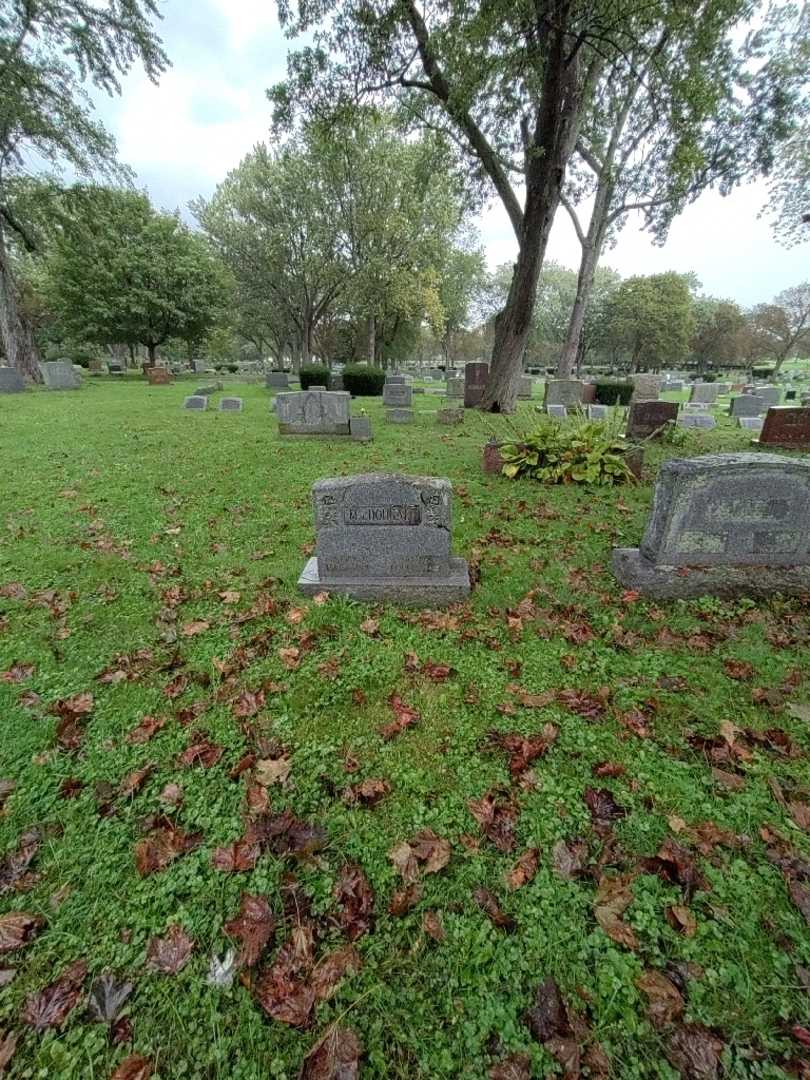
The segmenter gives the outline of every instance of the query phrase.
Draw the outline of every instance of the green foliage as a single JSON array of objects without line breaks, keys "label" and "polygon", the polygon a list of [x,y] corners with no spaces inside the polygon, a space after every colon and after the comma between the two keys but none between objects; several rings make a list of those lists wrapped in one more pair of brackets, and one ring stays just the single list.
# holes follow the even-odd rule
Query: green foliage
[{"label": "green foliage", "polygon": [[357,363],[346,365],[342,372],[344,389],[354,396],[360,397],[382,396],[385,379],[385,372],[380,368],[362,364]]},{"label": "green foliage", "polygon": [[548,484],[591,484],[599,486],[610,486],[634,481],[633,476],[624,459],[628,447],[620,437],[617,420],[602,422],[593,422],[579,416],[562,423],[544,417],[538,425],[519,440],[502,448],[503,474],[512,479],[524,476]]},{"label": "green foliage", "polygon": [[595,392],[596,402],[600,404],[629,406],[635,386],[630,382],[598,381],[595,385]]},{"label": "green foliage", "polygon": [[676,366],[687,358],[694,325],[693,303],[691,289],[693,282],[690,276],[671,272],[661,274],[631,277],[622,282],[611,296],[606,308],[606,338],[610,348],[635,371],[641,366],[652,371],[669,365]]},{"label": "green foliage", "polygon": [[299,375],[301,389],[305,390],[314,385],[319,385],[324,386],[329,390],[330,373],[329,368],[323,365],[314,364],[300,366]]}]

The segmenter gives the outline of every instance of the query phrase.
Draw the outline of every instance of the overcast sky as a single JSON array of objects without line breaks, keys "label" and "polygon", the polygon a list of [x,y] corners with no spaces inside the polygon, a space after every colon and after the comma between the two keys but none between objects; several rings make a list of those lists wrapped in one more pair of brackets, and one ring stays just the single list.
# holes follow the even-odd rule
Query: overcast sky
[{"label": "overcast sky", "polygon": [[[186,213],[188,201],[200,194],[207,195],[256,142],[267,138],[270,110],[264,90],[284,76],[288,43],[277,24],[275,0],[165,0],[160,31],[173,65],[156,88],[138,71],[125,79],[120,99],[97,98],[99,114],[117,138],[120,157],[136,171],[138,185],[146,188],[157,206]],[[766,196],[764,184],[753,184],[725,198],[707,192],[675,222],[664,247],[653,246],[634,220],[628,222],[616,247],[602,259],[624,276],[672,270],[696,272],[705,293],[733,299],[745,306],[772,299],[780,290],[810,278],[810,241],[788,250],[773,241],[767,221],[757,218]],[[505,213],[496,202],[480,217],[480,235],[491,267],[514,260],[517,248]],[[578,265],[578,245],[566,213],[559,210],[547,255],[572,268]]]}]

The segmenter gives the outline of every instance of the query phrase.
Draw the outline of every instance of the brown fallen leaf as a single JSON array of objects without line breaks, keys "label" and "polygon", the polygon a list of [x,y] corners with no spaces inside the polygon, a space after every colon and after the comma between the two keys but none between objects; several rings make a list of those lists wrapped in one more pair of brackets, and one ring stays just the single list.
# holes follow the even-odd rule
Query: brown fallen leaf
[{"label": "brown fallen leaf", "polygon": [[183,624],[181,631],[182,636],[189,638],[193,637],[205,632],[210,629],[210,623],[205,620],[194,620]]},{"label": "brown fallen leaf", "polygon": [[0,953],[4,953],[14,951],[28,944],[34,939],[45,924],[45,920],[38,916],[23,912],[11,911],[0,916]]},{"label": "brown fallen leaf", "polygon": [[111,973],[105,973],[96,979],[91,988],[88,1000],[88,1010],[95,1021],[102,1023],[113,1023],[118,1017],[124,1005],[134,989],[134,983],[120,979]]},{"label": "brown fallen leaf", "polygon": [[125,798],[133,797],[141,788],[146,780],[152,773],[156,767],[154,763],[148,763],[148,764],[130,773],[123,778],[119,786],[119,793]]},{"label": "brown fallen leaf", "polygon": [[810,803],[794,801],[788,803],[788,809],[791,817],[798,826],[805,831],[810,832]]},{"label": "brown fallen leaf", "polygon": [[87,964],[83,961],[77,961],[66,970],[60,978],[37,993],[28,996],[22,1015],[22,1020],[40,1032],[47,1028],[61,1025],[83,996],[82,984],[87,974]]},{"label": "brown fallen leaf", "polygon": [[379,635],[379,621],[373,618],[369,618],[360,624],[360,630],[367,635],[371,637],[375,637]]},{"label": "brown fallen leaf", "polygon": [[133,1054],[122,1061],[111,1076],[109,1080],[149,1080],[154,1070],[154,1061],[140,1054]]},{"label": "brown fallen leaf", "polygon": [[683,934],[684,937],[690,938],[694,936],[697,930],[697,923],[694,916],[688,907],[681,905],[671,905],[666,912],[667,920],[674,929]]},{"label": "brown fallen leaf", "polygon": [[23,682],[30,678],[34,674],[35,666],[33,663],[25,664],[26,663],[15,662],[10,668],[3,672],[0,672],[0,682],[16,684]]},{"label": "brown fallen leaf", "polygon": [[587,856],[587,846],[583,840],[573,840],[568,842],[560,840],[552,848],[552,864],[556,874],[564,880],[571,880],[583,873]]},{"label": "brown fallen leaf", "polygon": [[211,863],[216,870],[227,873],[245,872],[254,869],[260,853],[260,847],[258,843],[241,839],[223,847],[217,847],[212,854]]},{"label": "brown fallen leaf", "polygon": [[493,893],[484,887],[480,887],[475,890],[473,897],[476,903],[497,928],[512,932],[517,925],[514,919],[503,911]]},{"label": "brown fallen leaf", "polygon": [[797,881],[791,881],[789,884],[789,891],[792,901],[801,912],[810,926],[810,887],[803,885]]},{"label": "brown fallen leaf", "polygon": [[142,744],[147,742],[160,730],[164,727],[166,722],[165,718],[157,718],[150,715],[144,716],[139,725],[130,732],[126,738],[126,742],[132,745]]},{"label": "brown fallen leaf", "polygon": [[159,795],[159,801],[168,808],[177,808],[182,804],[184,797],[183,788],[178,784],[174,782],[168,782]]},{"label": "brown fallen leaf", "polygon": [[283,785],[288,779],[291,769],[291,761],[288,755],[284,755],[275,759],[263,759],[256,762],[254,773],[255,781],[263,787],[268,787],[278,783]]},{"label": "brown fallen leaf", "polygon": [[729,658],[724,661],[724,669],[729,678],[739,681],[746,680],[752,677],[754,673],[753,665],[750,662],[737,660]]},{"label": "brown fallen leaf", "polygon": [[601,928],[615,942],[631,949],[638,949],[639,943],[634,931],[628,924],[622,921],[621,917],[634,898],[630,887],[635,875],[631,873],[618,876],[604,876],[600,878],[594,904],[594,915]]},{"label": "brown fallen leaf", "polygon": [[522,887],[533,879],[538,869],[540,853],[538,848],[534,847],[528,849],[521,855],[513,868],[505,874],[506,883],[511,891]]},{"label": "brown fallen leaf", "polygon": [[163,937],[156,936],[151,939],[147,951],[147,967],[151,970],[162,974],[171,975],[177,974],[187,964],[194,947],[194,941],[186,933],[183,927],[177,924],[172,924]]},{"label": "brown fallen leaf", "polygon": [[362,964],[361,956],[353,945],[347,945],[330,953],[319,962],[312,973],[310,983],[318,1000],[328,1000],[332,998],[346,975],[359,971]]},{"label": "brown fallen leaf", "polygon": [[301,649],[295,647],[280,648],[278,652],[279,658],[286,669],[290,671],[296,671],[300,666]]},{"label": "brown fallen leaf", "polygon": [[683,997],[674,983],[661,972],[653,969],[647,969],[636,980],[636,984],[648,998],[647,1013],[654,1027],[659,1028],[667,1026],[679,1017],[683,1012],[685,1005]]},{"label": "brown fallen leaf", "polygon": [[389,697],[388,702],[395,714],[395,720],[380,729],[380,734],[384,740],[388,741],[408,728],[419,722],[421,718],[420,713],[403,702],[399,695],[393,694]]},{"label": "brown fallen leaf", "polygon": [[666,1053],[670,1062],[684,1080],[714,1080],[719,1076],[720,1060],[725,1044],[707,1028],[699,1024],[686,1024],[678,1028],[671,1036],[667,1044]]},{"label": "brown fallen leaf", "polygon": [[178,765],[187,767],[198,766],[205,768],[211,768],[221,759],[225,747],[212,743],[206,736],[193,743],[177,757]]},{"label": "brown fallen leaf", "polygon": [[524,1053],[513,1053],[498,1063],[492,1066],[489,1071],[489,1080],[531,1080],[531,1059],[529,1055]]},{"label": "brown fallen leaf", "polygon": [[2,1073],[14,1056],[19,1038],[18,1033],[10,1032],[4,1036],[0,1036],[0,1073]]},{"label": "brown fallen leaf", "polygon": [[396,917],[400,917],[404,915],[414,907],[421,900],[423,893],[423,887],[421,883],[416,882],[406,886],[404,889],[396,891],[392,894],[388,909],[390,914]]},{"label": "brown fallen leaf", "polygon": [[362,1043],[352,1029],[332,1025],[304,1058],[298,1080],[357,1080],[359,1073],[359,1060],[363,1053]]},{"label": "brown fallen leaf", "polygon": [[172,825],[166,825],[154,830],[145,838],[135,844],[135,858],[138,871],[142,877],[165,869],[170,863],[199,846],[202,841],[202,832],[187,834]]},{"label": "brown fallen leaf", "polygon": [[241,943],[238,960],[239,966],[252,967],[257,962],[262,951],[272,936],[276,923],[268,901],[265,897],[244,893],[241,898],[239,914],[224,924],[223,928],[227,936]]},{"label": "brown fallen leaf", "polygon": [[391,786],[388,781],[378,778],[369,778],[348,787],[343,793],[343,801],[350,805],[360,805],[371,808],[377,805],[391,790]]},{"label": "brown fallen leaf", "polygon": [[489,791],[479,799],[468,800],[468,808],[488,839],[494,844],[497,849],[505,853],[513,851],[516,843],[515,830],[518,813],[518,809],[512,798],[495,791]]},{"label": "brown fallen leaf", "polygon": [[340,918],[341,924],[350,941],[355,941],[370,930],[373,919],[374,896],[369,882],[361,867],[356,864],[345,864],[339,873],[334,889],[334,895],[337,902],[342,909]]},{"label": "brown fallen leaf", "polygon": [[609,827],[615,821],[624,817],[628,812],[626,808],[617,803],[612,793],[607,789],[600,789],[586,788],[584,795],[584,800],[590,812],[595,827],[600,828]]},{"label": "brown fallen leaf", "polygon": [[642,860],[641,865],[646,872],[657,874],[665,880],[682,886],[684,893],[684,899],[688,902],[697,890],[706,888],[706,883],[691,853],[671,837],[667,837],[654,858]]},{"label": "brown fallen leaf", "polygon": [[446,939],[446,934],[439,915],[435,911],[427,910],[423,916],[422,925],[423,931],[436,941],[440,943]]}]

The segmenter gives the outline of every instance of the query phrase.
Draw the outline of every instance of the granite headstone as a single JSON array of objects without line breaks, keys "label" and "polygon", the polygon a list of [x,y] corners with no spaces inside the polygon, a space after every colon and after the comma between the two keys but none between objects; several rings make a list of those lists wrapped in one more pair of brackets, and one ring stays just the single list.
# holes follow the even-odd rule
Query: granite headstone
[{"label": "granite headstone", "polygon": [[762,398],[755,395],[747,394],[742,394],[732,398],[729,409],[729,415],[736,417],[754,417],[759,416],[767,410],[767,406]]},{"label": "granite headstone", "polygon": [[7,393],[16,393],[25,391],[26,387],[25,381],[18,371],[14,368],[8,367],[0,367],[0,394]]},{"label": "granite headstone", "polygon": [[582,404],[585,384],[581,380],[559,379],[547,380],[545,387],[544,403],[547,407],[558,405],[566,407],[576,407]]},{"label": "granite headstone", "polygon": [[482,362],[469,363],[465,366],[464,381],[464,407],[469,408],[476,407],[481,403],[489,376],[489,366]]},{"label": "granite headstone", "polygon": [[631,404],[628,415],[628,420],[625,435],[627,439],[645,439],[663,432],[668,424],[677,420],[678,414],[678,403],[665,401],[639,401]]},{"label": "granite headstone", "polygon": [[61,360],[52,362],[45,362],[40,365],[44,381],[47,388],[53,390],[78,390],[81,386],[81,378],[77,374],[69,361]]},{"label": "granite headstone", "polygon": [[183,408],[187,410],[198,411],[203,411],[207,409],[208,405],[208,396],[195,394],[187,397],[184,399]]},{"label": "granite headstone", "polygon": [[759,438],[759,444],[799,450],[810,450],[810,407],[794,406],[772,406],[768,410]]},{"label": "granite headstone", "polygon": [[239,397],[223,397],[219,403],[219,410],[225,412],[243,412],[243,399]]},{"label": "granite headstone", "polygon": [[716,426],[716,421],[713,415],[706,413],[690,413],[686,412],[679,418],[678,423],[682,428],[713,430]]},{"label": "granite headstone", "polygon": [[301,436],[350,436],[351,395],[347,392],[318,391],[310,389],[306,391],[276,394],[279,434]]},{"label": "granite headstone", "polygon": [[716,401],[718,394],[718,387],[716,383],[705,383],[695,383],[692,387],[690,397],[690,402],[695,403],[708,404],[712,404]]}]

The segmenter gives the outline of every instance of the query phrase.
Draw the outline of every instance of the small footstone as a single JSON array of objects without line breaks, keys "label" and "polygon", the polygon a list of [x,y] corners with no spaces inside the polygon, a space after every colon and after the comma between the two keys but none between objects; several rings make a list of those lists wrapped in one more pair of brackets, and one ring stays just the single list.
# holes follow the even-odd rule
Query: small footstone
[{"label": "small footstone", "polygon": [[207,409],[208,405],[208,396],[195,394],[191,396],[186,397],[183,404],[183,408],[187,410],[198,411],[203,411]]},{"label": "small footstone", "polygon": [[238,412],[243,412],[243,399],[236,397],[226,397],[220,400],[219,407],[219,411]]},{"label": "small footstone", "polygon": [[371,441],[373,437],[371,428],[370,417],[364,416],[350,417],[350,434],[352,438],[358,441]]},{"label": "small footstone", "polygon": [[456,425],[464,422],[464,409],[459,407],[444,408],[437,411],[437,423],[443,425]]},{"label": "small footstone", "polygon": [[386,410],[386,420],[388,423],[403,424],[408,424],[413,422],[414,414],[412,409],[404,408],[390,408]]},{"label": "small footstone", "polygon": [[696,428],[710,430],[716,428],[716,420],[711,414],[703,413],[685,413],[680,418],[678,422],[681,427],[688,428]]}]

